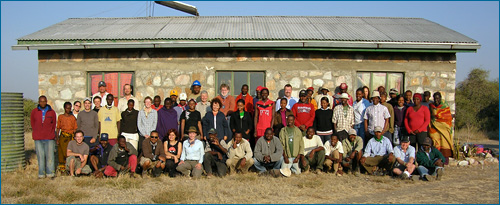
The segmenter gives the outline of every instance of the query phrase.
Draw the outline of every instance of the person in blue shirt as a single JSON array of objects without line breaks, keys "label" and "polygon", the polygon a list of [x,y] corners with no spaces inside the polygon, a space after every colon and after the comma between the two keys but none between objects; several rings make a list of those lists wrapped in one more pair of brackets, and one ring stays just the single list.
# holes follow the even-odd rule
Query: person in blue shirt
[{"label": "person in blue shirt", "polygon": [[180,172],[185,176],[189,176],[191,173],[194,178],[200,178],[203,171],[202,166],[204,155],[205,154],[203,144],[200,140],[196,139],[198,133],[197,129],[193,126],[191,126],[188,131],[189,138],[183,142],[183,146],[180,161],[177,166],[176,170]]},{"label": "person in blue shirt", "polygon": [[393,148],[390,140],[382,135],[383,128],[377,125],[374,129],[375,136],[369,140],[365,149],[363,156],[360,160],[361,165],[364,167],[369,175],[378,175],[382,176],[386,174],[392,167],[395,161]]},{"label": "person in blue shirt", "polygon": [[410,140],[408,136],[402,136],[400,145],[394,147],[394,155],[395,159],[394,168],[391,170],[394,174],[404,180],[407,179],[418,180],[419,176],[417,175],[412,175],[412,174],[416,167],[414,163],[415,161],[415,152],[416,152],[414,147],[410,145]]}]

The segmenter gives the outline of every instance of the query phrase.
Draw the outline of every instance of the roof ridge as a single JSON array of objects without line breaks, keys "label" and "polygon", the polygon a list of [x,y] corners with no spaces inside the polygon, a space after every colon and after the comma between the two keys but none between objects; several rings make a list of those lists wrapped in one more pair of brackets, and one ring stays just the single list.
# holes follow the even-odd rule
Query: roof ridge
[{"label": "roof ridge", "polygon": [[171,18],[221,18],[225,17],[236,18],[240,17],[242,18],[263,17],[270,17],[291,18],[360,18],[381,19],[423,19],[425,18],[411,17],[387,17],[379,16],[381,17],[371,16],[292,16],[286,15],[288,16],[274,15],[270,15],[268,16],[165,16],[143,17],[79,17],[67,18],[70,19],[150,19]]}]

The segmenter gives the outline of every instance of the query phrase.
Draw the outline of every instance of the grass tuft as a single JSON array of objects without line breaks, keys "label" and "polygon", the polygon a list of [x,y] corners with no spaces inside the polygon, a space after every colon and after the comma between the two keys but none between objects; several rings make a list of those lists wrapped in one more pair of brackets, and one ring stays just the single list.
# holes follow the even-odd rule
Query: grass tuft
[{"label": "grass tuft", "polygon": [[193,192],[185,187],[179,187],[168,191],[163,191],[159,193],[155,193],[151,198],[154,203],[161,204],[185,203],[189,203],[190,200],[193,196]]}]

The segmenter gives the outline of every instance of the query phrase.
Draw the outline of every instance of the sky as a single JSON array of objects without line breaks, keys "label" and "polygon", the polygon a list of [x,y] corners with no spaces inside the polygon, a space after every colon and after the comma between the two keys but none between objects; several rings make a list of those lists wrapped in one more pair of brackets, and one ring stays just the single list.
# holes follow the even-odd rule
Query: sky
[{"label": "sky", "polygon": [[[471,69],[480,67],[490,72],[490,80],[497,79],[499,75],[499,1],[404,1],[400,2],[396,1],[377,2],[372,1],[231,1],[182,1],[197,7],[200,16],[277,16],[281,15],[298,16],[350,16],[373,17],[411,17],[427,19],[454,30],[476,40],[481,44],[481,48],[475,53],[457,53],[457,66],[456,83],[463,81]],[[12,51],[11,46],[16,45],[19,38],[70,18],[101,17],[130,17],[159,16],[190,16],[188,14],[159,5],[151,1],[1,1],[1,92],[23,92],[25,98],[38,99],[38,68],[37,51]]]}]

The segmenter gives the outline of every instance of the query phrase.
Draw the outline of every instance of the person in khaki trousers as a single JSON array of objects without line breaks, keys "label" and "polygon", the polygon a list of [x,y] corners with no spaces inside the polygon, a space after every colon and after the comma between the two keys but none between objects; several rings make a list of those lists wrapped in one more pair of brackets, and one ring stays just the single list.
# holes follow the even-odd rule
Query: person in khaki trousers
[{"label": "person in khaki trousers", "polygon": [[228,157],[226,164],[229,168],[230,173],[231,175],[235,174],[238,170],[242,173],[247,173],[249,168],[254,164],[253,157],[252,159],[253,153],[251,149],[250,144],[247,140],[243,139],[241,133],[235,133],[233,139],[229,142]]},{"label": "person in khaki trousers", "polygon": [[332,166],[334,172],[332,172],[338,176],[342,176],[343,173],[341,163],[343,158],[344,150],[343,152],[343,147],[341,142],[339,142],[338,136],[335,134],[331,136],[330,140],[326,141],[324,146],[325,148],[325,160],[324,164],[326,167],[328,172],[332,171]]}]

